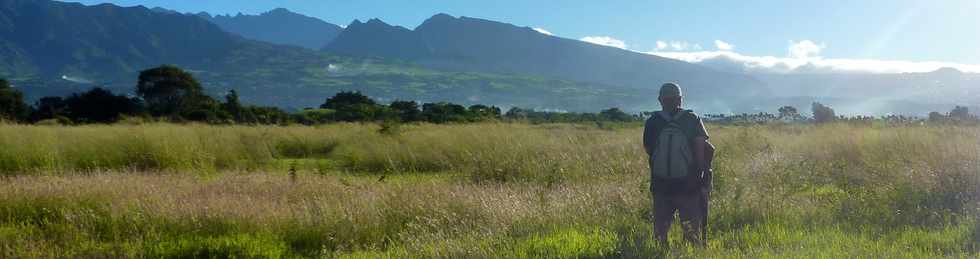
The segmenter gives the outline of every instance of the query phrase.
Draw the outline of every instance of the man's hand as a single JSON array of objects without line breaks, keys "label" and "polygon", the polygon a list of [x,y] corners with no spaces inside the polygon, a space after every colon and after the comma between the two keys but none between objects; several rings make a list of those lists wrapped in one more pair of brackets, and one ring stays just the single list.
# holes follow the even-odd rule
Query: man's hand
[{"label": "man's hand", "polygon": [[702,173],[707,171],[710,170],[710,169],[706,162],[702,161],[696,164],[696,168],[698,172],[702,172]]}]

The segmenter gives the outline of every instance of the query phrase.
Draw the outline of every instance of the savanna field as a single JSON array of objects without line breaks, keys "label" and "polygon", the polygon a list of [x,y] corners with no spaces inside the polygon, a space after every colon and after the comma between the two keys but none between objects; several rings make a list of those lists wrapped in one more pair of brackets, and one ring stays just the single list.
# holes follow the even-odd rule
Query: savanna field
[{"label": "savanna field", "polygon": [[664,257],[753,258],[821,257],[826,258],[980,257],[980,128],[949,126],[817,125],[707,126],[717,152],[707,248],[686,246],[676,225],[671,235],[672,248],[658,248],[652,238],[648,167],[641,143],[641,125],[608,125],[492,123],[450,125],[410,124],[401,125],[337,124],[322,126],[224,126],[124,123],[70,127],[50,126],[0,125],[0,258],[183,257],[293,258],[298,257],[353,258],[639,258]]}]

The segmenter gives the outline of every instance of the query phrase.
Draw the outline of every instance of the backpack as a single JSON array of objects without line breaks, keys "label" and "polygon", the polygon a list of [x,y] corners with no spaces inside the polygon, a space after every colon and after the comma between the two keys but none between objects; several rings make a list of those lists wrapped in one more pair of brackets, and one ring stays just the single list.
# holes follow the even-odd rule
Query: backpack
[{"label": "backpack", "polygon": [[652,163],[651,172],[653,178],[668,180],[678,180],[687,179],[692,171],[693,163],[693,154],[689,135],[678,123],[682,116],[686,115],[689,111],[681,111],[672,116],[666,112],[658,112],[655,116],[661,116],[666,123],[660,131],[656,138],[657,140],[654,151],[650,158]]}]

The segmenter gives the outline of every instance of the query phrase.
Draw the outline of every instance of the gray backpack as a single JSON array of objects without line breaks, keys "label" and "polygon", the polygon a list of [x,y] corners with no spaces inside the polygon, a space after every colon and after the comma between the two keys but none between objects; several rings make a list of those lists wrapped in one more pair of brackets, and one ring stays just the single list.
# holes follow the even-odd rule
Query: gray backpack
[{"label": "gray backpack", "polygon": [[652,162],[652,176],[657,178],[666,179],[681,179],[686,178],[691,171],[693,156],[688,136],[677,122],[686,112],[678,112],[673,116],[665,112],[658,112],[656,116],[661,116],[667,123],[657,137],[657,143],[651,158]]}]

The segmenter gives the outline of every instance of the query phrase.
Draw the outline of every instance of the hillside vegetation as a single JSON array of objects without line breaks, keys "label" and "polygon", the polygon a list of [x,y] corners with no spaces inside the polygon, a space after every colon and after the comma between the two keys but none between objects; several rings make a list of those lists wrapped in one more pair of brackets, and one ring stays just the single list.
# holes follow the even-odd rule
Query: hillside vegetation
[{"label": "hillside vegetation", "polygon": [[394,133],[372,124],[335,124],[318,127],[250,127],[158,124],[63,127],[0,125],[0,257],[336,257],[340,258],[415,257],[561,257],[565,258],[734,257],[980,257],[980,131],[975,127],[814,125],[729,126],[708,125],[718,152],[708,248],[701,250],[684,246],[678,229],[671,233],[676,245],[669,249],[655,247],[651,234],[647,166],[640,144],[640,128],[602,129],[586,125],[547,124],[543,125],[485,123],[460,125],[404,125]]}]

